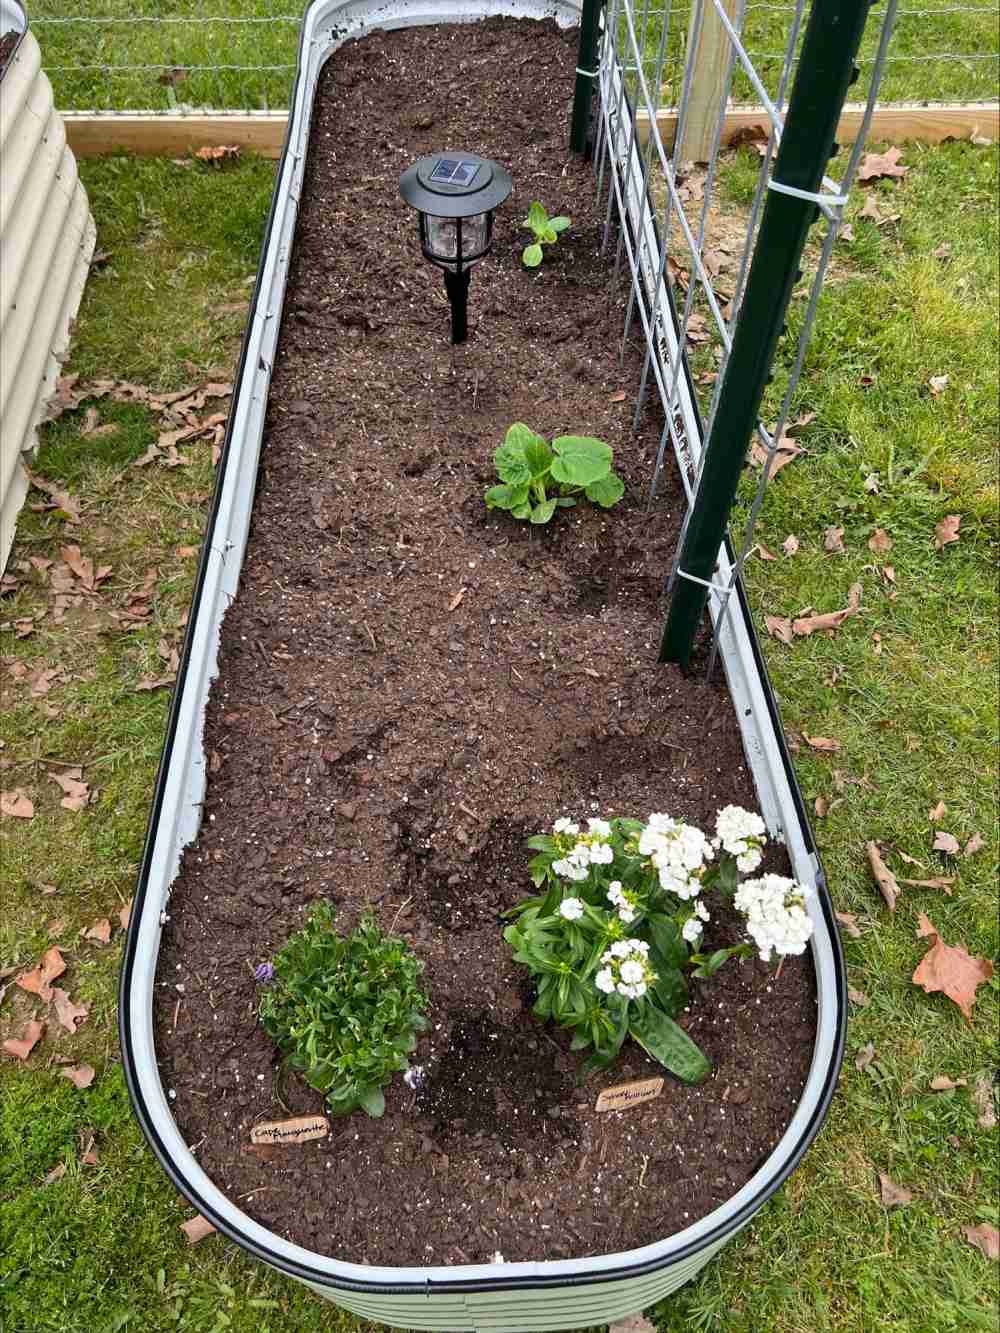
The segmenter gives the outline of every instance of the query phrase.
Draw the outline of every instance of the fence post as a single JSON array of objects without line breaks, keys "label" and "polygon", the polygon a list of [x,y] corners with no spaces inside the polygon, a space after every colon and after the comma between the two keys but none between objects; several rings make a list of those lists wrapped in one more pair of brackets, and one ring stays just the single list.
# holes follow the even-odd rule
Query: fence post
[{"label": "fence post", "polygon": [[604,0],[583,0],[581,15],[579,44],[570,133],[570,150],[580,154],[586,150],[591,116],[592,97],[597,71],[597,49],[599,26],[599,15]]},{"label": "fence post", "polygon": [[[690,89],[687,106],[681,127],[682,138],[674,147],[673,162],[705,162],[709,159],[725,81],[729,40],[712,0],[699,0],[691,8],[688,31],[688,60],[691,64]],[[735,24],[738,0],[722,0],[722,6],[728,18]]]},{"label": "fence post", "polygon": [[706,444],[697,491],[687,517],[674,573],[659,659],[687,666],[736,494],[748,443],[756,423],[810,225],[820,215],[815,196],[822,183],[868,13],[869,0],[825,0],[812,6],[761,224],[710,436]]}]

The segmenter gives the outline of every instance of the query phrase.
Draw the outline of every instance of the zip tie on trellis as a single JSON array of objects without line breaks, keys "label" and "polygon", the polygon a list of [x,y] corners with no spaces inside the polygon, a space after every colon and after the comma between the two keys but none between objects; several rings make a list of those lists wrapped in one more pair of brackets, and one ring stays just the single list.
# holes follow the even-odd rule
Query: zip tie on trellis
[{"label": "zip tie on trellis", "polygon": [[772,178],[767,182],[767,188],[808,202],[812,202],[821,207],[843,207],[848,201],[848,194],[825,194],[802,190],[777,181]]},{"label": "zip tie on trellis", "polygon": [[731,593],[734,585],[732,581],[726,584],[718,583],[712,580],[706,580],[689,573],[678,567],[674,572],[675,577],[680,577],[705,587],[717,593],[725,603]]},{"label": "zip tie on trellis", "polygon": [[575,69],[575,73],[579,76],[593,79],[594,78],[598,77],[599,69],[595,68],[594,70],[589,71],[582,69],[578,66]]}]

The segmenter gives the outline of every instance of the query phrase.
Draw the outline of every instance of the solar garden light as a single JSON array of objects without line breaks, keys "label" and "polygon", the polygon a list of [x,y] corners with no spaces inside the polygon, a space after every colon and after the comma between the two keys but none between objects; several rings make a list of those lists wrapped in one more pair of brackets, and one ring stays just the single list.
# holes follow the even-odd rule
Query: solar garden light
[{"label": "solar garden light", "polygon": [[472,266],[486,255],[491,247],[494,210],[511,194],[513,184],[510,176],[498,163],[467,153],[434,153],[422,158],[404,172],[400,180],[400,190],[405,201],[417,210],[422,253],[430,262],[443,269],[446,289],[451,307],[453,345],[464,342],[467,335],[467,300]]}]

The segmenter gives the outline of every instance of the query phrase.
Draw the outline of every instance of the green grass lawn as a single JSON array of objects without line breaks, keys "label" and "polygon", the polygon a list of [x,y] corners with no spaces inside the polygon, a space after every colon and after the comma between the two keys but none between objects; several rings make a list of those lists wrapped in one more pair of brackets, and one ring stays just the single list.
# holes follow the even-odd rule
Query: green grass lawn
[{"label": "green grass lawn", "polygon": [[[972,1092],[995,1071],[998,979],[981,988],[971,1023],[946,998],[914,988],[909,977],[927,948],[915,935],[918,913],[927,912],[946,940],[983,957],[997,957],[996,725],[996,152],[959,144],[906,150],[907,179],[875,188],[900,221],[880,228],[859,219],[822,307],[798,402],[817,415],[801,439],[808,452],[781,472],[770,491],[759,535],[778,560],[750,562],[748,588],[757,617],[843,607],[851,583],[863,583],[863,610],[834,635],[766,645],[788,731],[837,738],[843,749],[824,759],[801,742],[794,759],[807,798],[831,802],[815,827],[838,910],[856,913],[862,934],[846,942],[851,985],[869,999],[852,1010],[847,1063],[827,1126],[802,1166],[762,1214],[702,1277],[651,1314],[662,1333],[926,1333],[995,1328],[996,1268],[962,1238],[962,1226],[997,1221],[997,1131],[980,1128]],[[46,428],[35,470],[81,498],[86,517],[79,544],[110,573],[99,594],[55,625],[35,559],[57,561],[72,533],[57,513],[23,511],[9,568],[20,583],[0,604],[3,790],[22,788],[36,804],[33,820],[4,819],[0,968],[29,966],[54,942],[68,962],[61,984],[91,1012],[75,1036],[52,1027],[26,1063],[0,1059],[0,1326],[4,1333],[222,1333],[314,1333],[367,1328],[251,1262],[218,1236],[189,1249],[178,1227],[190,1215],[147,1150],[129,1112],[115,1043],[114,1000],[122,938],[116,914],[132,893],[167,708],[166,690],[136,691],[140,679],[163,671],[159,642],[180,636],[213,474],[207,443],[181,445],[186,467],[131,467],[157,435],[146,407],[95,402],[102,435],[84,435],[86,404]],[[273,177],[272,165],[245,160],[229,170],[117,159],[82,164],[107,262],[90,277],[68,370],[175,390],[234,366],[243,302],[257,258]],[[865,866],[866,839],[917,859],[917,868],[886,852],[896,873],[914,878],[955,875],[954,893],[908,888],[890,917]],[[64,810],[47,771],[61,762],[78,765],[97,799],[80,813]],[[109,613],[127,606],[152,566],[157,570],[149,623],[125,633]],[[16,1035],[39,1004],[12,987],[0,1006],[0,1038]],[[982,851],[956,860],[931,851],[934,827],[986,839]],[[38,697],[8,669],[16,662],[62,674]],[[879,1170],[914,1194],[909,1206],[887,1211],[878,1200]],[[93,1086],[80,1092],[58,1073],[62,1057],[96,1068]],[[727,158],[724,189],[737,204],[745,194],[747,162]],[[960,541],[936,551],[934,527],[947,513],[961,516]],[[117,926],[105,947],[78,933],[105,916]],[[892,553],[873,554],[866,543],[877,526],[892,537]],[[824,550],[826,527],[843,527],[844,555]],[[932,1094],[929,1080],[942,1073],[968,1085]],[[877,1053],[863,1072],[854,1058],[870,1042]],[[34,633],[17,639],[14,622],[34,617]],[[939,800],[948,808],[938,826],[927,815]],[[789,533],[801,543],[794,557],[781,552]],[[92,1134],[97,1164],[80,1160]],[[936,396],[928,381],[942,374],[949,382]]]}]

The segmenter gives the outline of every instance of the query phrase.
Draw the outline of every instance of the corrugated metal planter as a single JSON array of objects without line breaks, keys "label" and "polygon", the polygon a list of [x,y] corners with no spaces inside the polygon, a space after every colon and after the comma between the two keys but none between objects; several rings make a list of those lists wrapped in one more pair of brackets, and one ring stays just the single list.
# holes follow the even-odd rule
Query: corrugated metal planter
[{"label": "corrugated metal planter", "polygon": [[39,46],[28,28],[24,8],[14,0],[0,0],[0,36],[14,29],[22,36],[0,80],[0,568],[6,562],[28,483],[20,460],[37,445],[36,430],[59,375],[60,359],[68,347],[71,322],[79,306],[95,241],[95,228],[73,154],[67,146],[63,121],[54,107],[51,86],[42,69]]},{"label": "corrugated metal planter", "polygon": [[234,396],[233,408],[159,775],[122,972],[120,999],[120,1041],[134,1109],[150,1144],[174,1184],[198,1211],[250,1254],[363,1317],[411,1329],[516,1331],[570,1329],[608,1321],[649,1306],[692,1278],[757,1212],[797,1165],[824,1120],[841,1064],[845,1021],[845,969],[832,908],[783,741],[778,716],[741,586],[737,609],[720,630],[720,651],[763,813],[772,836],[785,842],[796,878],[816,889],[815,932],[812,947],[817,984],[817,1038],[807,1083],[792,1122],[764,1165],[732,1199],[684,1231],[639,1249],[585,1259],[454,1266],[382,1267],[349,1263],[290,1243],[251,1219],[208,1178],[181,1136],[159,1077],[153,1038],[152,998],[162,921],[183,847],[197,836],[206,778],[202,728],[224,612],[236,594],[248,534],[265,410],[294,235],[317,78],[324,61],[339,44],[370,29],[473,20],[495,14],[553,18],[565,26],[577,22],[579,10],[570,1],[472,0],[460,9],[452,0],[314,0],[305,13],[288,138],[280,169]]}]

